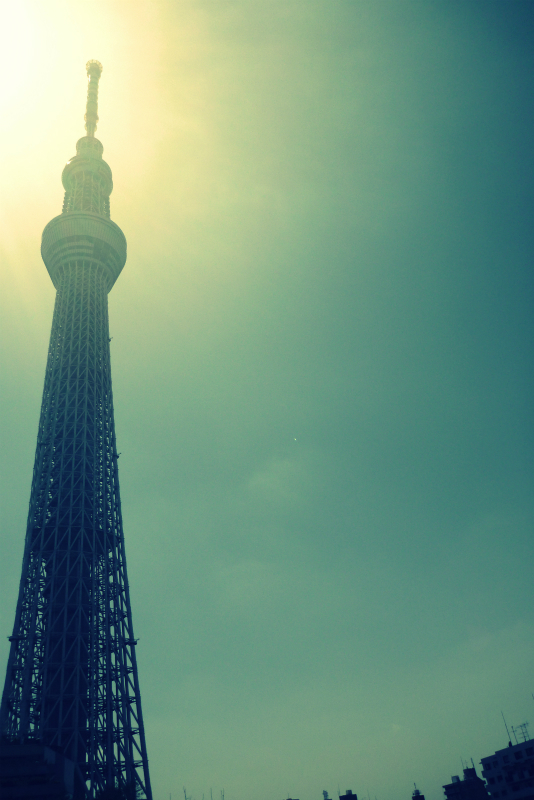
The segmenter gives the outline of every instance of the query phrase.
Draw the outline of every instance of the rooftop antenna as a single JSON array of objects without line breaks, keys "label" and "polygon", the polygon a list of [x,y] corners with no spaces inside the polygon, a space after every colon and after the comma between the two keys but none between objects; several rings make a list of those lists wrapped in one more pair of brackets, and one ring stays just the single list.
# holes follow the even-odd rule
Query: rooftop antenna
[{"label": "rooftop antenna", "polygon": [[472,768],[475,769],[475,767],[474,763],[473,758],[471,758]]},{"label": "rooftop antenna", "polygon": [[103,69],[101,63],[95,60],[89,60],[86,65],[87,74],[89,79],[85,119],[85,128],[89,137],[94,137],[99,118],[97,113],[98,107],[98,86],[101,74]]},{"label": "rooftop antenna", "polygon": [[511,745],[511,739],[509,730],[505,720],[503,713],[501,709],[501,713],[505,727],[507,732],[509,743],[510,747]]},{"label": "rooftop antenna", "polygon": [[530,737],[528,732],[529,722],[525,722],[514,728],[512,728],[517,741],[517,736],[515,732],[517,730],[519,730],[523,741],[524,742],[528,741]]}]

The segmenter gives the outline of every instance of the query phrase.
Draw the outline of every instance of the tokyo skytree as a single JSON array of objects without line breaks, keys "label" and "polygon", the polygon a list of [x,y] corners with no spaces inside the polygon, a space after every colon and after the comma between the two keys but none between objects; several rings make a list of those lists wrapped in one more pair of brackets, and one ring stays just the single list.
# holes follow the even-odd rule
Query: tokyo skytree
[{"label": "tokyo skytree", "polygon": [[[126,262],[126,240],[120,228],[110,220],[111,169],[102,158],[103,146],[96,137],[98,86],[103,66],[95,60],[86,63],[89,80],[85,121],[86,135],[77,141],[76,154],[66,165],[61,176],[65,192],[62,213],[50,221],[43,231],[41,255],[57,292],[45,376],[19,593],[0,713],[0,736],[4,754],[33,754],[41,748],[47,766],[60,759],[70,767],[70,788],[65,792],[76,800],[93,800],[99,797],[152,798],[149,776],[126,565],[120,497],[111,380],[107,296]],[[6,797],[20,776],[2,784]]]}]

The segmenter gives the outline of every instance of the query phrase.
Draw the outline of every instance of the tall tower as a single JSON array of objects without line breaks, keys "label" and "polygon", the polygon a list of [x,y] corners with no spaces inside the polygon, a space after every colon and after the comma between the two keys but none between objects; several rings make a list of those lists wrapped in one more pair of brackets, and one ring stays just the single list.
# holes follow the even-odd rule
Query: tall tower
[{"label": "tall tower", "polygon": [[102,68],[98,61],[89,61],[85,135],[76,144],[76,155],[66,165],[61,176],[65,192],[62,214],[52,219],[43,231],[41,255],[57,290],[40,417],[19,595],[0,713],[0,729],[3,742],[43,744],[75,763],[74,797],[89,800],[104,794],[151,800],[151,794],[136,659],[122,525],[111,381],[107,296],[126,262],[126,240],[120,228],[110,220],[111,169],[102,158],[103,146],[96,138],[98,86]]}]

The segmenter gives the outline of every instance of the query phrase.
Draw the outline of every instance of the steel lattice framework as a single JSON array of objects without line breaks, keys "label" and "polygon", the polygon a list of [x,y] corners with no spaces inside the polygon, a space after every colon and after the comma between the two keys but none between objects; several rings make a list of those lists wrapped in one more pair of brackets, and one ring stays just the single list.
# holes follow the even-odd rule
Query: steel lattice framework
[{"label": "steel lattice framework", "polygon": [[77,154],[65,167],[62,178],[65,189],[63,213],[51,221],[43,231],[42,256],[57,290],[40,419],[20,589],[0,715],[3,741],[22,742],[38,741],[60,751],[77,765],[76,798],[96,798],[104,789],[119,789],[127,796],[151,799],[124,546],[112,396],[107,296],[126,261],[126,241],[120,229],[109,218],[109,198],[112,188],[111,170],[102,159],[103,146],[94,137],[97,119],[97,94],[102,65],[94,61],[87,64],[89,83],[85,135],[77,144]]}]

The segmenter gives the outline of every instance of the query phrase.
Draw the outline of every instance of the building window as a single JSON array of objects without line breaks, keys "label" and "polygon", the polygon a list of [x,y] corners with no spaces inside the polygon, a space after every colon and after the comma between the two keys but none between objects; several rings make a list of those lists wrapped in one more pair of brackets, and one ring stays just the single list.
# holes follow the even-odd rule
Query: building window
[{"label": "building window", "polygon": [[518,751],[513,755],[515,755],[515,759],[518,760],[522,759],[523,757],[522,751]]},{"label": "building window", "polygon": [[532,747],[530,747],[526,749],[526,752],[527,756],[530,756],[534,754],[534,748]]},{"label": "building window", "polygon": [[498,760],[494,760],[493,763],[493,768],[497,768],[498,764]]},{"label": "building window", "polygon": [[503,778],[503,776],[498,774],[497,779],[498,782],[502,782]]},{"label": "building window", "polygon": [[509,757],[510,756],[507,755],[503,756],[503,759],[504,763],[508,763],[509,761]]}]

